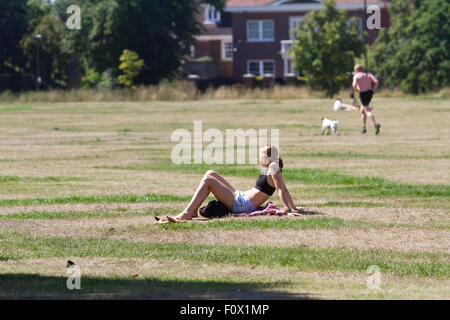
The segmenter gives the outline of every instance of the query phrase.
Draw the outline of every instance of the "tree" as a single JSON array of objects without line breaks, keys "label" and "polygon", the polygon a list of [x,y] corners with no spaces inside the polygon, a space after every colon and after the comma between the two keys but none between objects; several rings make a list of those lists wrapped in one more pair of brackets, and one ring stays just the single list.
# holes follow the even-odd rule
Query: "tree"
[{"label": "tree", "polygon": [[21,50],[19,44],[22,37],[27,30],[26,7],[27,0],[10,0],[6,1],[0,1],[0,73],[9,72],[14,72],[16,67],[23,63],[22,59]]},{"label": "tree", "polygon": [[[137,79],[138,83],[157,83],[162,79],[172,77],[180,67],[183,57],[189,53],[189,49],[194,40],[194,35],[199,34],[201,30],[200,25],[196,18],[199,1],[195,0],[119,0],[80,0],[76,2],[81,7],[82,19],[82,30],[65,30],[63,45],[65,52],[79,56],[85,65],[99,73],[111,68],[117,76],[119,71],[117,63],[124,49],[128,49],[138,54],[144,60],[145,64],[143,71]],[[66,10],[71,0],[55,0],[55,6],[61,17],[67,17]],[[224,0],[204,0],[220,9],[224,7]]]},{"label": "tree", "polygon": [[[65,25],[55,13],[52,6],[49,2],[41,0],[29,0],[27,4],[27,16],[28,28],[27,33],[22,37],[20,45],[26,58],[24,67],[34,73],[36,69],[36,47],[39,46],[40,66],[40,75],[45,86],[54,87],[65,87],[67,78],[67,64],[68,56],[62,51],[61,46]],[[41,34],[41,40],[36,39],[37,34]]]},{"label": "tree", "polygon": [[385,83],[389,85],[398,86],[404,91],[414,93],[423,92],[450,84],[450,47],[449,43],[450,35],[450,3],[446,0],[421,1],[413,0],[393,0],[389,8],[391,25],[388,29],[382,29],[376,41],[374,55],[378,71],[386,78]]},{"label": "tree", "polygon": [[119,75],[118,79],[121,84],[128,88],[133,92],[137,89],[133,82],[139,74],[144,66],[144,62],[135,52],[125,49],[120,57],[121,64],[119,65],[119,69],[124,73],[121,75]]},{"label": "tree", "polygon": [[330,98],[344,86],[348,83],[348,73],[353,69],[354,59],[362,54],[365,49],[362,32],[359,28],[356,18],[348,20],[345,12],[336,9],[335,4],[333,0],[326,0],[322,2],[324,9],[317,11],[312,11],[305,15],[304,22],[296,34],[295,40],[291,50],[295,67],[300,72],[307,78],[308,85],[314,89],[327,90]]}]

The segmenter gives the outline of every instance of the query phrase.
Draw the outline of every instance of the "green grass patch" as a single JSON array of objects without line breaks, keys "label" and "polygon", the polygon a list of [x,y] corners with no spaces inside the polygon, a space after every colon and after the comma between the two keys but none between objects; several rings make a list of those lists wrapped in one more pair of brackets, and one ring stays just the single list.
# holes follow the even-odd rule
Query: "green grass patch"
[{"label": "green grass patch", "polygon": [[39,220],[54,219],[73,219],[96,218],[105,218],[126,217],[149,216],[177,214],[180,210],[172,208],[157,208],[143,212],[132,212],[115,210],[115,211],[82,212],[66,212],[44,211],[25,212],[2,215],[0,215],[0,220],[22,220],[35,219]]},{"label": "green grass patch", "polygon": [[145,230],[159,228],[166,230],[206,230],[210,229],[231,230],[265,229],[292,229],[296,230],[309,229],[322,229],[351,228],[371,227],[371,224],[360,221],[348,221],[337,218],[332,218],[321,217],[317,218],[310,218],[306,219],[298,218],[287,218],[256,220],[250,220],[243,218],[240,220],[223,218],[225,219],[216,219],[202,223],[191,223],[167,224],[152,226],[134,227],[135,230]]},{"label": "green grass patch", "polygon": [[315,207],[319,208],[324,207],[332,207],[363,208],[384,207],[391,207],[394,205],[387,203],[370,202],[358,201],[328,201],[330,202],[320,203],[301,203],[296,206],[303,207]]},{"label": "green grass patch", "polygon": [[394,159],[398,160],[413,159],[449,159],[450,155],[436,155],[432,156],[410,155],[400,155],[380,153],[374,154],[366,154],[350,152],[328,152],[324,153],[320,152],[314,153],[305,153],[300,152],[296,153],[290,153],[286,154],[287,157],[308,158],[345,159]]},{"label": "green grass patch", "polygon": [[[297,169],[293,168],[287,168],[283,170],[283,175],[287,183],[294,182],[309,185],[328,185],[339,186],[334,190],[371,197],[450,197],[450,186],[446,185],[413,185],[396,183],[383,178],[375,177],[365,177],[345,175],[334,171],[322,169],[308,168]],[[196,165],[191,165],[185,164],[177,165],[173,164],[168,161],[164,162],[162,161],[149,164],[133,164],[125,166],[104,166],[100,168],[127,170],[156,170],[173,172],[196,173],[202,174],[210,168],[225,176],[236,176],[256,179],[261,169],[235,165],[208,165],[204,164]]]},{"label": "green grass patch", "polygon": [[[318,129],[322,127],[318,125],[311,125],[303,124],[297,123],[299,124],[282,124],[276,125],[276,128],[284,128],[301,129]],[[296,111],[295,113],[297,113]],[[300,113],[302,113],[301,111]]]},{"label": "green grass patch", "polygon": [[23,104],[25,105],[5,106],[0,106],[0,112],[18,112],[29,111],[33,110],[31,105],[27,105]]},{"label": "green grass patch", "polygon": [[58,143],[61,145],[85,145],[98,144],[103,142],[105,141],[99,138],[95,138],[97,139],[87,140],[77,140],[65,141]]},{"label": "green grass patch", "polygon": [[127,128],[123,128],[125,129],[121,129],[117,130],[117,132],[127,134],[125,133],[131,132],[134,130]]},{"label": "green grass patch", "polygon": [[[323,271],[365,271],[370,265],[377,265],[382,271],[402,276],[409,275],[443,278],[448,278],[450,274],[449,264],[441,261],[449,258],[449,254],[441,253],[409,252],[405,253],[382,250],[362,250],[338,248],[332,248],[316,249],[304,247],[290,248],[260,247],[218,246],[184,243],[160,243],[134,242],[123,240],[60,237],[48,238],[31,236],[26,234],[5,232],[0,234],[0,258],[5,259],[19,259],[61,257],[69,258],[74,257],[155,258],[153,259],[176,260],[244,265],[261,265],[271,267],[291,267],[299,270],[310,271],[314,270]],[[431,261],[405,261],[412,259],[427,259]]]},{"label": "green grass patch", "polygon": [[334,189],[337,191],[341,191],[347,193],[363,194],[372,197],[420,197],[437,197],[450,198],[450,186],[444,185],[412,185],[389,183],[376,185],[364,185],[341,187]]},{"label": "green grass patch", "polygon": [[9,176],[0,176],[0,183],[11,182],[60,182],[81,181],[86,181],[89,179],[78,177],[58,177],[54,176],[44,177],[29,177]]},{"label": "green grass patch", "polygon": [[122,148],[124,149],[119,149],[111,150],[111,152],[145,152],[163,154],[169,154],[170,150],[168,150],[165,148]]},{"label": "green grass patch", "polygon": [[[180,224],[146,225],[138,227],[132,226],[128,226],[126,231],[142,233],[168,230],[191,231],[214,230],[214,229],[227,230],[272,229],[290,229],[294,230],[311,229],[364,228],[403,228],[429,230],[450,230],[450,224],[448,220],[440,221],[434,221],[420,224],[410,223],[394,223],[368,222],[357,220],[345,220],[338,218],[321,217],[315,218],[297,218],[295,219],[279,217],[281,218],[258,220],[260,219],[249,219],[243,218],[242,220],[230,219],[215,219],[205,222],[196,222]],[[68,212],[44,211],[22,212],[17,213],[0,215],[0,221],[15,220],[41,220],[64,219],[112,218],[123,217],[157,216],[174,215],[181,211],[177,208],[172,208],[164,207],[162,208],[156,208],[145,211],[129,211],[125,208],[114,209],[106,211],[82,212]]]},{"label": "green grass patch", "polygon": [[20,205],[24,206],[29,205],[54,204],[81,203],[112,203],[121,202],[125,203],[148,202],[170,202],[187,201],[191,199],[191,196],[182,196],[159,194],[131,195],[116,195],[94,196],[73,196],[57,198],[46,198],[24,199],[8,199],[0,201],[0,206],[9,206]]}]

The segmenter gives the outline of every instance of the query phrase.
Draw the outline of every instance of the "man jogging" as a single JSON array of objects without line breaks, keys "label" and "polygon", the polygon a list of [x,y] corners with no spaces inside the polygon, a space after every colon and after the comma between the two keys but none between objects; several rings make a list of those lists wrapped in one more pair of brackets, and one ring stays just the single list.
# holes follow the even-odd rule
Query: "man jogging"
[{"label": "man jogging", "polygon": [[363,127],[362,128],[361,133],[364,134],[366,133],[366,125],[367,117],[371,118],[375,128],[375,134],[378,135],[380,131],[380,126],[382,125],[376,123],[375,117],[371,111],[373,110],[369,105],[372,98],[373,92],[378,86],[378,81],[372,74],[364,72],[362,65],[358,64],[354,68],[355,73],[353,77],[353,88],[360,93],[360,98],[362,105],[360,106],[361,118]]}]

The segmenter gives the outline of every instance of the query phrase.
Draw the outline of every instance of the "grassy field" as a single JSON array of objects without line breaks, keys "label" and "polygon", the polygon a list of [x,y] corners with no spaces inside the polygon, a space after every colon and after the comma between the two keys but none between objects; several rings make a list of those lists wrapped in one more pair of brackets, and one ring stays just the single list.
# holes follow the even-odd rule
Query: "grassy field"
[{"label": "grassy field", "polygon": [[[380,135],[376,137],[372,126],[368,126],[368,134],[360,135],[359,112],[332,112],[332,101],[321,99],[283,100],[226,100],[167,102],[0,103],[0,298],[117,298],[184,299],[208,298],[233,299],[450,299],[450,143],[450,101],[445,99],[419,98],[375,98],[373,104],[377,118],[382,125]],[[285,165],[283,172],[288,187],[297,205],[307,207],[318,214],[295,218],[275,217],[234,218],[155,226],[152,217],[178,213],[187,204],[204,172],[211,168],[226,177],[237,189],[246,190],[253,186],[259,169],[257,165],[176,165],[171,162],[171,132],[182,127],[193,133],[194,120],[203,120],[203,129],[265,129],[278,128],[280,132],[280,149]],[[68,259],[74,261],[81,271],[81,290],[70,290],[66,287]],[[320,129],[323,115],[339,121],[339,136],[321,136]],[[382,273],[380,289],[369,289],[367,267],[377,265]],[[280,199],[275,195],[272,200],[280,207]]]}]

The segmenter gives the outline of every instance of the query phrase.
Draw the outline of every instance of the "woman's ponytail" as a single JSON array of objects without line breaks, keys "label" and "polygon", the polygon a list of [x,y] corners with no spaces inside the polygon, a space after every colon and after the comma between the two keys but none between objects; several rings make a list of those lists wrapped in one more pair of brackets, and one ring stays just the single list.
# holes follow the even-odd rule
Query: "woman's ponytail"
[{"label": "woman's ponytail", "polygon": [[277,162],[279,168],[282,169],[284,165],[283,162],[282,158],[279,157],[278,149],[274,146],[268,145],[266,147],[266,155],[270,162],[270,163],[275,162],[275,163]]}]

